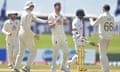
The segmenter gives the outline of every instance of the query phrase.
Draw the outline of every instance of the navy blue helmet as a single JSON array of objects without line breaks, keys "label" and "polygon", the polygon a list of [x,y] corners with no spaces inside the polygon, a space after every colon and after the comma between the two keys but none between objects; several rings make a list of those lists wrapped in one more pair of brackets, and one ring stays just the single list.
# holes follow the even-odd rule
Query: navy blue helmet
[{"label": "navy blue helmet", "polygon": [[80,9],[76,11],[76,16],[85,16],[85,13],[83,9]]}]

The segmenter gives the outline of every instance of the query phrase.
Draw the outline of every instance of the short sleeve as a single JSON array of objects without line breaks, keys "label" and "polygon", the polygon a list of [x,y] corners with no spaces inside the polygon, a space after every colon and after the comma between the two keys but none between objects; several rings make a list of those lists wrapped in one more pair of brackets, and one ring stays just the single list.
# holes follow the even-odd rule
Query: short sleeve
[{"label": "short sleeve", "polygon": [[77,27],[76,20],[74,19],[72,23],[72,29],[76,29]]},{"label": "short sleeve", "polygon": [[51,13],[48,17],[48,23],[53,23],[54,22],[53,15]]}]

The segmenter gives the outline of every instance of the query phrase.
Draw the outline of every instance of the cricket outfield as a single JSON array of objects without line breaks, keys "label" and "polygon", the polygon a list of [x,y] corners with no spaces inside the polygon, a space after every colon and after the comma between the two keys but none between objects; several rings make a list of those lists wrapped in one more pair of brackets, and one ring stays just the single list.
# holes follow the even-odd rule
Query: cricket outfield
[{"label": "cricket outfield", "polygon": [[[40,35],[40,40],[35,40],[36,48],[47,49],[51,49],[52,48],[51,35],[49,34],[44,34]],[[120,36],[117,36],[113,37],[113,38],[110,43],[108,50],[108,53],[120,53],[120,42],[119,44],[120,40]],[[67,35],[68,45],[69,45],[69,49],[73,49],[74,47],[74,45],[73,40],[71,35]],[[0,48],[5,48],[6,44],[5,46],[5,37],[6,36],[2,35],[0,37]],[[93,36],[95,37],[88,37],[88,40],[91,41],[98,43],[99,39],[97,36]],[[98,53],[98,49],[92,46],[88,45],[87,44],[85,48],[93,49],[97,49],[96,50]]]},{"label": "cricket outfield", "polygon": [[[40,35],[40,40],[35,40],[36,48],[47,49],[52,48],[51,37],[51,35],[45,34],[44,35]],[[119,36],[115,36],[111,41],[108,49],[108,53],[113,54],[117,54],[115,53],[120,54],[120,42],[119,44],[120,40],[120,37]],[[32,72],[51,72],[51,70],[50,65],[32,65]],[[86,65],[86,68],[89,70],[85,72],[102,72],[101,69],[101,67],[100,66],[92,65]],[[74,47],[74,45],[73,40],[71,35],[67,35],[68,43],[70,49],[73,49]],[[0,66],[0,72],[10,72],[10,68],[9,70],[6,64],[3,65],[2,63]],[[6,36],[2,35],[0,37],[0,48],[5,48],[5,37]],[[120,72],[120,67],[114,66],[116,67],[110,67],[110,69],[111,71],[109,72]],[[99,40],[99,38],[95,36],[96,37],[89,37],[88,40],[92,41],[97,43]],[[87,44],[85,48],[89,48],[94,49],[92,48],[96,49],[96,50],[98,54],[98,49],[93,47],[93,46],[88,45]],[[71,70],[71,72],[77,72],[77,71],[76,67],[72,67]],[[63,71],[60,71],[59,67],[57,67],[57,72],[61,72]]]},{"label": "cricket outfield", "polygon": [[[32,65],[31,70],[31,72],[51,72],[51,70],[50,65]],[[86,65],[87,71],[85,72],[102,72],[101,68],[99,67],[101,66],[90,65]],[[0,72],[11,72],[10,68],[9,70],[7,66],[7,65],[0,65]],[[120,68],[118,67],[110,67],[110,72],[120,72]],[[77,72],[77,71],[76,67],[71,67],[70,71],[71,69],[71,72]],[[58,66],[57,67],[57,72],[64,72],[60,70]]]}]

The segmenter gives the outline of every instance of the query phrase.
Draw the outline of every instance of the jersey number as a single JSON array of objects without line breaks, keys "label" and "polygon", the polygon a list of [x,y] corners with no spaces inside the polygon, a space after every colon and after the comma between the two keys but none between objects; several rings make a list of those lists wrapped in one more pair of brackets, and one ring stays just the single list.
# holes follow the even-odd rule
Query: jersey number
[{"label": "jersey number", "polygon": [[110,22],[105,22],[104,27],[104,29],[106,32],[114,30],[113,29],[113,23],[112,22],[108,23]]}]

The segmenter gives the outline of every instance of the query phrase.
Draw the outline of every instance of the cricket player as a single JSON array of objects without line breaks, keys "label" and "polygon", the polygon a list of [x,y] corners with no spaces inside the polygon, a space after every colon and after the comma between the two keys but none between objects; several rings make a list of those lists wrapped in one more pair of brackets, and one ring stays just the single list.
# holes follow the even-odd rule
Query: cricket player
[{"label": "cricket player", "polygon": [[104,5],[103,8],[103,14],[102,14],[98,17],[96,21],[93,21],[93,18],[90,18],[90,21],[91,25],[96,26],[94,25],[98,25],[99,29],[99,39],[100,37],[99,46],[100,44],[99,49],[100,59],[103,71],[104,72],[110,72],[109,69],[109,62],[107,54],[107,50],[109,45],[109,43],[113,36],[113,31],[114,25],[115,24],[114,21],[113,15],[112,17],[110,13],[109,14],[110,8],[110,6],[108,5]]},{"label": "cricket player", "polygon": [[16,19],[17,13],[15,12],[10,13],[8,15],[9,19],[5,21],[2,31],[6,36],[6,46],[7,50],[8,62],[8,66],[11,70],[13,68],[16,58],[18,52],[19,42],[18,37],[18,33],[20,25],[19,21],[17,20]]},{"label": "cricket player", "polygon": [[62,50],[63,54],[63,58],[61,66],[61,70],[63,70],[65,72],[70,72],[69,69],[68,70],[66,63],[67,65],[68,55],[69,57],[68,45],[66,37],[64,30],[64,21],[68,26],[69,24],[69,22],[67,18],[66,18],[60,13],[61,9],[61,3],[60,2],[56,2],[54,5],[54,7],[55,11],[51,14],[48,16],[48,20],[49,26],[51,29],[52,35],[52,39],[53,51],[53,55],[52,68],[52,72],[56,72],[56,62],[57,56],[59,52],[60,48]]},{"label": "cricket player", "polygon": [[[83,25],[84,27],[83,23],[84,25],[84,17],[85,15],[84,10],[80,9],[79,8],[76,12],[76,16],[72,23],[72,29],[73,39],[75,47],[76,52],[78,53],[78,48],[80,47],[84,47],[86,43],[85,33],[84,30],[85,32]],[[71,65],[77,65],[78,61],[78,55],[77,54],[73,56],[72,59],[73,60],[68,60],[68,64]],[[83,34],[83,32],[84,32],[84,33]]]},{"label": "cricket player", "polygon": [[85,40],[85,35],[83,33],[83,29],[84,19],[83,19],[85,15],[84,10],[80,9],[78,10],[77,10],[75,19],[73,20],[72,24],[72,28],[73,40],[75,45],[75,49],[77,52],[77,48],[80,46],[84,46],[85,45],[84,38]]},{"label": "cricket player", "polygon": [[24,8],[25,10],[25,14],[24,12],[21,18],[21,24],[19,34],[20,41],[20,45],[18,54],[15,64],[15,68],[14,66],[13,72],[19,72],[19,67],[23,58],[24,52],[26,47],[29,49],[30,53],[29,57],[28,55],[28,60],[26,64],[22,69],[24,72],[30,72],[30,67],[32,63],[35,58],[36,54],[36,50],[33,38],[35,36],[38,40],[39,38],[39,36],[34,34],[33,33],[31,30],[31,25],[32,21],[36,21],[42,23],[47,23],[47,20],[43,20],[36,17],[32,12],[35,6],[35,4],[31,1],[27,1]]}]

